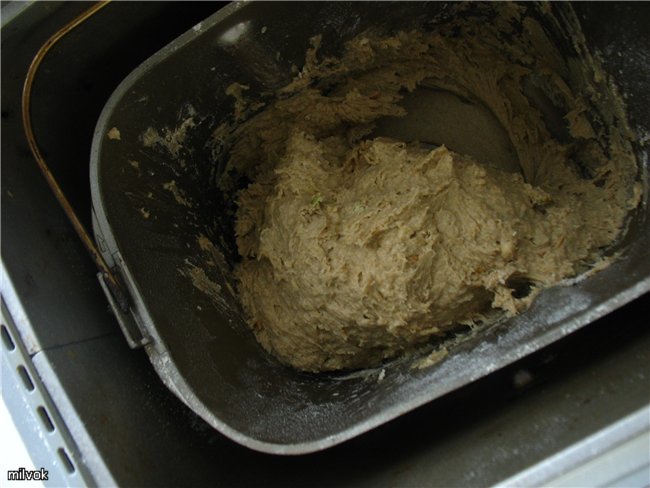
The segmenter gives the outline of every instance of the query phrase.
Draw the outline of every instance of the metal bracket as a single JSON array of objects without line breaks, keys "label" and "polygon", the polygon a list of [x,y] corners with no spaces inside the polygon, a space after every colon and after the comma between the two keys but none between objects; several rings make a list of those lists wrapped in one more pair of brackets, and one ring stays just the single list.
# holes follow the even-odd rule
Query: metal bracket
[{"label": "metal bracket", "polygon": [[130,348],[134,349],[142,347],[150,342],[150,338],[143,333],[143,329],[139,323],[133,311],[130,307],[125,311],[113,294],[105,275],[101,272],[98,272],[97,277],[112,310],[125,337]]}]

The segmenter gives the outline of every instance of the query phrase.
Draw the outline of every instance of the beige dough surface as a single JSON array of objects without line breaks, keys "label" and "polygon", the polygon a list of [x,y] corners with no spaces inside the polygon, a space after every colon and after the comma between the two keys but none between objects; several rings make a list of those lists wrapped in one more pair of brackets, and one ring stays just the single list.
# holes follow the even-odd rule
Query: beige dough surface
[{"label": "beige dough surface", "polygon": [[[300,78],[280,92],[277,100],[236,128],[229,167],[254,181],[238,194],[237,243],[242,259],[236,270],[242,303],[259,343],[283,362],[302,370],[322,371],[373,366],[388,358],[411,351],[454,324],[481,322],[495,309],[511,315],[525,309],[540,289],[577,274],[602,261],[602,251],[619,236],[629,210],[636,205],[633,188],[635,162],[620,121],[601,128],[592,125],[584,95],[573,93],[553,47],[514,10],[510,16],[529,29],[528,36],[504,46],[499,35],[509,24],[459,26],[462,35],[451,35],[452,25],[433,33],[403,32],[390,37],[362,35],[349,42],[340,58],[318,58],[316,38]],[[400,98],[423,82],[485,104],[506,130],[522,168],[521,174],[503,171],[442,147],[430,148],[417,143],[373,136],[374,122],[381,117],[404,116]],[[562,142],[552,136],[541,113],[523,93],[526,80],[536,79],[565,106],[564,118],[570,137]],[[534,284],[528,296],[521,297],[513,290],[522,280]]]}]

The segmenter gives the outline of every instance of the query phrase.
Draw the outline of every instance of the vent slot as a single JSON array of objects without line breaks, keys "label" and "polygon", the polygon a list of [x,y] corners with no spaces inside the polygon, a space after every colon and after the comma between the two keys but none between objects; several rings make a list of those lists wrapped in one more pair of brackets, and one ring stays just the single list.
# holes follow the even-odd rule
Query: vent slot
[{"label": "vent slot", "polygon": [[7,328],[3,323],[0,327],[1,330],[0,333],[2,337],[2,341],[4,345],[7,350],[12,351],[16,348],[15,344],[12,339]]},{"label": "vent slot", "polygon": [[22,381],[25,388],[30,392],[34,390],[35,388],[34,384],[29,373],[24,366],[20,365],[17,368],[18,374]]},{"label": "vent slot", "polygon": [[43,406],[38,406],[37,411],[38,415],[43,425],[48,432],[52,432],[56,429],[47,411]]},{"label": "vent slot", "polygon": [[56,451],[61,461],[63,466],[69,474],[71,474],[75,472],[75,467],[67,453],[65,449],[64,448],[60,448]]}]

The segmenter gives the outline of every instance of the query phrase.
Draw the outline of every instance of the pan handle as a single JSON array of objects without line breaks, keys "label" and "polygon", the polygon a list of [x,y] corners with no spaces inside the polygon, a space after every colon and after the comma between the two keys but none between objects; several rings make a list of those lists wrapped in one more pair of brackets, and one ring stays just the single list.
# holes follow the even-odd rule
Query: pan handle
[{"label": "pan handle", "polygon": [[62,38],[107,5],[110,1],[103,1],[95,4],[60,29],[45,42],[37,52],[30,65],[23,85],[22,100],[22,109],[23,127],[30,150],[49,186],[100,273],[102,286],[109,290],[110,299],[123,314],[129,314],[130,304],[128,296],[116,275],[114,270],[109,267],[69,202],[47,164],[36,141],[31,120],[31,98],[32,86],[37,72],[43,60],[52,47]]}]

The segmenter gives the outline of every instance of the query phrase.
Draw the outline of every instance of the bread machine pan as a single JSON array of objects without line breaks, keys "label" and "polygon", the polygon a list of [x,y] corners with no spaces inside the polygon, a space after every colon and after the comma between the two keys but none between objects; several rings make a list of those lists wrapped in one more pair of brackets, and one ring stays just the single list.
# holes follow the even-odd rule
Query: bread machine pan
[{"label": "bread machine pan", "polygon": [[[322,33],[325,39],[347,40],[371,26],[395,30],[416,26],[432,18],[443,18],[449,6],[444,3],[341,2],[233,3],[199,24],[143,63],[120,84],[106,105],[96,128],[91,157],[91,181],[95,237],[106,260],[117,271],[131,299],[128,312],[113,307],[131,346],[143,346],[160,378],[184,403],[224,435],[255,450],[279,454],[301,454],[324,449],[351,438],[486,375],[577,330],[650,289],[648,206],[643,201],[619,247],[620,258],[605,270],[579,282],[559,285],[543,291],[527,312],[458,343],[443,360],[425,369],[413,368],[411,361],[397,360],[376,369],[349,374],[306,375],[279,364],[258,345],[242,317],[231,269],[237,258],[232,228],[231,204],[213,185],[217,174],[223,170],[221,149],[205,142],[233,110],[233,100],[224,91],[233,81],[251,86],[251,91],[277,88],[292,79],[291,65],[301,66],[311,37]],[[605,15],[608,19],[611,52],[626,51],[627,102],[648,100],[648,83],[643,70],[631,69],[646,58],[650,44],[640,28],[635,38],[625,23],[617,23],[618,7],[587,12],[586,21],[596,24]],[[631,111],[631,125],[641,136],[650,123],[649,110]],[[637,149],[647,196],[648,178],[648,148],[641,145]],[[553,9],[572,13],[570,4],[551,4]]]}]

